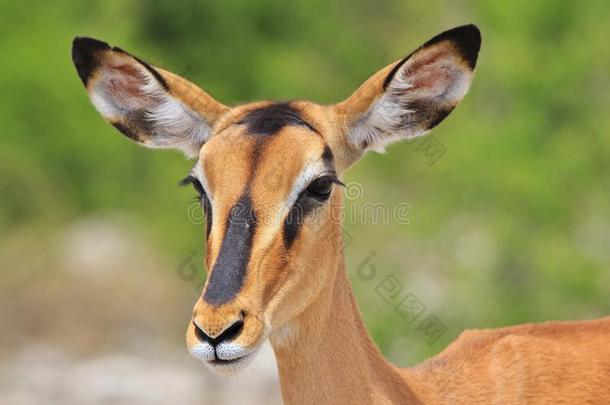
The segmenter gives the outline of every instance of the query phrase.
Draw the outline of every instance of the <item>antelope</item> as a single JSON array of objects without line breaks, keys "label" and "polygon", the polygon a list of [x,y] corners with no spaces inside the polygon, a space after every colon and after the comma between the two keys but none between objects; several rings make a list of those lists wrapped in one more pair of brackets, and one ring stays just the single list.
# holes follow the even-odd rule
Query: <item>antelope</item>
[{"label": "antelope", "polygon": [[176,148],[197,161],[182,184],[191,184],[197,192],[207,218],[205,237],[207,280],[189,321],[186,337],[187,350],[216,373],[228,375],[240,372],[256,355],[263,342],[270,341],[276,358],[283,400],[288,404],[419,404],[610,403],[610,317],[591,321],[530,324],[487,330],[465,331],[439,355],[411,368],[401,369],[387,362],[369,336],[358,309],[345,267],[340,221],[343,199],[340,176],[368,151],[381,151],[390,143],[423,135],[445,119],[467,92],[472,81],[481,41],[477,26],[464,25],[439,34],[404,58],[376,72],[347,99],[331,106],[304,101],[262,101],[229,108],[189,81],[101,41],[85,37],[74,38],[72,59],[94,105],[101,115],[128,138],[149,148]]}]

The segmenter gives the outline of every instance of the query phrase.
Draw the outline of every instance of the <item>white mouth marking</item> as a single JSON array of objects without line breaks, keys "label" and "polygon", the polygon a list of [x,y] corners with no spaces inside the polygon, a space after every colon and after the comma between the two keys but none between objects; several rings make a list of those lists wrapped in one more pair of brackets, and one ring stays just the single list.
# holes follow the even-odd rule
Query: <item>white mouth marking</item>
[{"label": "white mouth marking", "polygon": [[210,361],[215,359],[215,352],[213,347],[209,343],[205,342],[204,343],[200,343],[194,346],[189,350],[192,355],[197,358],[204,361]]},{"label": "white mouth marking", "polygon": [[249,354],[251,351],[244,348],[234,343],[230,342],[224,342],[219,344],[216,348],[216,354],[219,360],[232,360],[241,358]]},{"label": "white mouth marking", "polygon": [[190,353],[195,357],[203,361],[208,368],[217,373],[225,375],[233,375],[245,368],[256,356],[259,351],[260,345],[258,345],[253,349],[246,349],[231,342],[218,344],[215,351],[213,346],[207,342],[201,342],[189,349]]}]

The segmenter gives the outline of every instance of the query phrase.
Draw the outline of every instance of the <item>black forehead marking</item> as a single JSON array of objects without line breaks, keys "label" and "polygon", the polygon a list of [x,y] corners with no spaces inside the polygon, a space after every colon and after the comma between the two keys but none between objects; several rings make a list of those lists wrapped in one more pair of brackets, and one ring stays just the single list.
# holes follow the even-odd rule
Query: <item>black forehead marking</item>
[{"label": "black forehead marking", "polygon": [[305,127],[318,134],[318,131],[302,117],[301,113],[289,103],[274,103],[263,107],[250,111],[240,120],[238,124],[247,125],[248,133],[259,135],[272,135],[276,133],[286,126],[300,126]]},{"label": "black forehead marking", "polygon": [[203,299],[208,303],[215,306],[219,306],[228,302],[235,298],[242,288],[251,254],[253,239],[256,227],[257,221],[249,190],[247,189],[232,208],[227,221],[226,231],[222,241],[218,257],[213,267]]}]

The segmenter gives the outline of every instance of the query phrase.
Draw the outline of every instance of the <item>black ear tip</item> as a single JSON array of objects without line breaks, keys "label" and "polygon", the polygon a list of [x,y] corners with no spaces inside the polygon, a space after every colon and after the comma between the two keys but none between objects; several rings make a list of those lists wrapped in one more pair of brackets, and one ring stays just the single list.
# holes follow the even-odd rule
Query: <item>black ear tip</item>
[{"label": "black ear tip", "polygon": [[481,44],[481,34],[479,28],[473,24],[469,24],[467,25],[459,26],[446,31],[438,35],[426,43],[424,46],[431,45],[446,40],[453,42],[459,50],[471,69],[475,68],[477,59]]},{"label": "black ear tip", "polygon": [[73,49],[79,49],[83,50],[88,49],[94,50],[101,49],[110,49],[109,45],[105,42],[93,38],[82,36],[76,36],[73,41]]},{"label": "black ear tip", "polygon": [[107,43],[88,37],[75,37],[72,43],[72,59],[79,76],[86,86],[89,78],[97,66],[98,62],[95,56],[98,51],[111,49]]},{"label": "black ear tip", "polygon": [[481,44],[481,34],[479,28],[473,24],[461,26],[448,31],[451,35],[450,36],[461,52],[471,69],[475,68]]}]

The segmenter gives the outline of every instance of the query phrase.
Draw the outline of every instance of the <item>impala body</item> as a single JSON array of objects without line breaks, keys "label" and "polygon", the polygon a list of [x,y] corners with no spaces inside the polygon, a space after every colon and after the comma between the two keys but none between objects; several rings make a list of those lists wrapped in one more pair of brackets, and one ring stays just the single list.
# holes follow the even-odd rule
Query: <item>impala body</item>
[{"label": "impala body", "polygon": [[74,40],[72,55],[79,75],[100,114],[130,139],[152,148],[177,148],[197,161],[183,182],[196,188],[207,217],[205,262],[209,275],[188,326],[186,342],[190,352],[219,374],[235,374],[254,358],[263,341],[270,340],[277,359],[283,398],[287,404],[480,404],[547,403],[551,404],[610,403],[610,318],[580,323],[550,323],[465,332],[442,353],[413,368],[399,369],[386,361],[370,338],[358,311],[345,269],[340,222],[342,215],[342,173],[369,150],[379,151],[393,141],[421,136],[441,122],[466,94],[472,79],[481,42],[478,28],[472,25],[452,29],[433,38],[405,58],[378,71],[346,100],[334,105],[321,105],[305,101],[252,103],[228,108],[188,81],[98,40],[80,37]]}]

